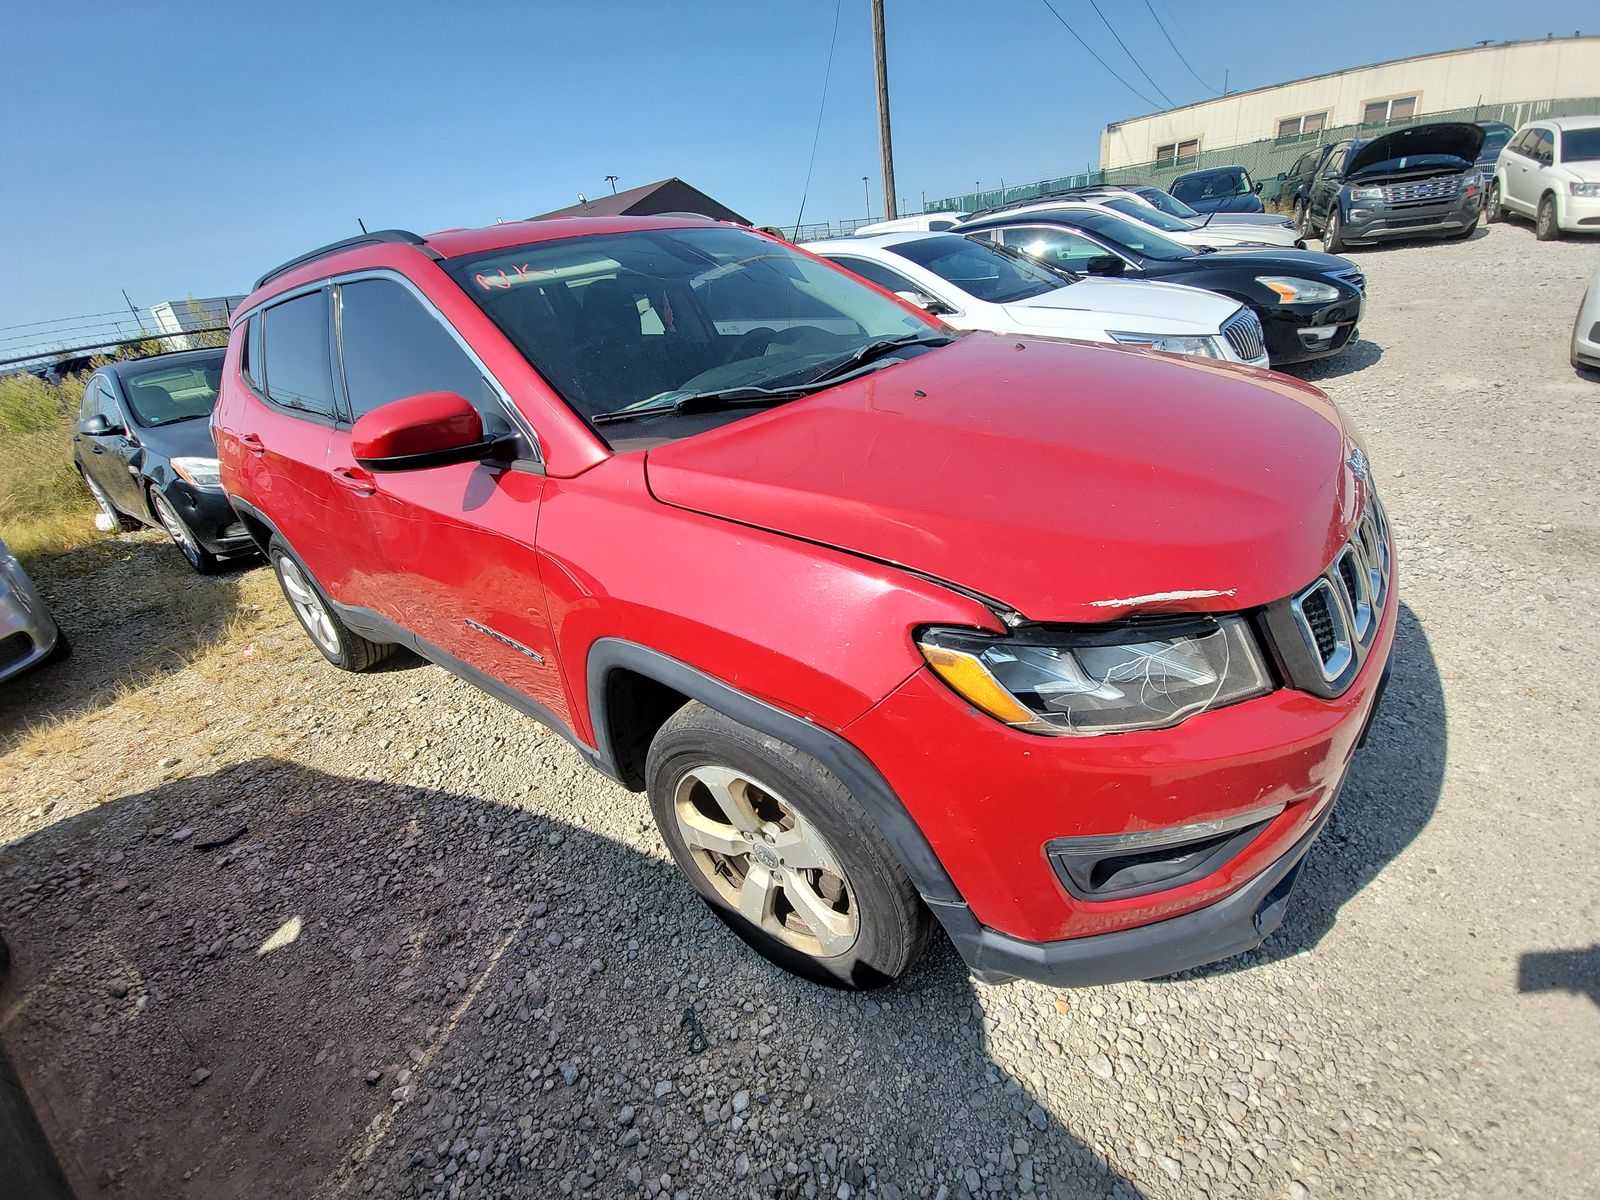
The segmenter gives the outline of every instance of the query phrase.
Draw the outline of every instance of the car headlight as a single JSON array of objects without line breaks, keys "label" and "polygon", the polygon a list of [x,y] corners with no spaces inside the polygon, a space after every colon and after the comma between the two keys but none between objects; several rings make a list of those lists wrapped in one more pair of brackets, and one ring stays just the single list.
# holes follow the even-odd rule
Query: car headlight
[{"label": "car headlight", "polygon": [[170,460],[175,472],[186,481],[197,488],[221,489],[218,460],[214,458],[200,457],[175,457]]},{"label": "car headlight", "polygon": [[1257,277],[1256,281],[1278,295],[1280,303],[1318,303],[1336,301],[1339,296],[1338,289],[1331,284],[1294,277]]},{"label": "car headlight", "polygon": [[1591,182],[1569,181],[1570,194],[1576,197],[1595,198],[1600,198],[1600,182]]},{"label": "car headlight", "polygon": [[1364,186],[1362,187],[1353,187],[1350,191],[1349,196],[1352,201],[1375,200],[1383,200],[1383,188],[1379,186]]},{"label": "car headlight", "polygon": [[938,676],[964,699],[996,719],[1026,732],[1059,736],[1082,736],[1167,728],[1201,712],[1236,703],[1270,691],[1269,676],[1245,620],[1238,616],[1192,618],[1058,634],[1042,632],[1003,637],[968,630],[928,629],[917,635],[918,649]]},{"label": "car headlight", "polygon": [[1108,331],[1111,338],[1119,344],[1143,346],[1166,352],[1212,358],[1223,358],[1214,338],[1206,336],[1175,335],[1151,333]]}]

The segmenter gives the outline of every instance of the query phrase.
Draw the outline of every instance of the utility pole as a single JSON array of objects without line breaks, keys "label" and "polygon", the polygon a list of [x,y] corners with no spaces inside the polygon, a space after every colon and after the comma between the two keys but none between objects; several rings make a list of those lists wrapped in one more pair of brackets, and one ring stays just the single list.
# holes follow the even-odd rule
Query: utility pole
[{"label": "utility pole", "polygon": [[872,221],[869,176],[864,175],[862,179],[866,201],[866,219],[869,224]]},{"label": "utility pole", "polygon": [[616,193],[616,182],[618,181],[619,177],[615,175],[608,175],[603,178],[611,185],[611,191],[614,196]]},{"label": "utility pole", "polygon": [[892,147],[884,27],[884,0],[872,0],[873,39],[876,70],[879,128],[885,219],[892,220],[898,217]]}]

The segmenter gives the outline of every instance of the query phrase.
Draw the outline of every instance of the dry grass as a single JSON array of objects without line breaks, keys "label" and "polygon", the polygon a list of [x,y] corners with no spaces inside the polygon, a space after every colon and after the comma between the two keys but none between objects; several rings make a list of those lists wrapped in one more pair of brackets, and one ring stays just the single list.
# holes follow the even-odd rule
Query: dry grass
[{"label": "dry grass", "polygon": [[25,373],[0,377],[0,532],[16,555],[25,559],[64,551],[94,538],[92,502],[71,459],[71,441],[82,387],[70,381],[56,385]]}]

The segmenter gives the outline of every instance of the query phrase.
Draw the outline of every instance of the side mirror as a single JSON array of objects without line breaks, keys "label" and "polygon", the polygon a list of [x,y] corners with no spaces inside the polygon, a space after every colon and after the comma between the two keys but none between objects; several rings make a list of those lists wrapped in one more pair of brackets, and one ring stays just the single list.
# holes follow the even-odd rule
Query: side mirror
[{"label": "side mirror", "polygon": [[1114,255],[1100,255],[1088,259],[1085,265],[1086,273],[1093,276],[1118,276],[1124,273],[1127,265],[1123,259]]},{"label": "side mirror", "polygon": [[[1263,184],[1260,180],[1253,183],[1253,194],[1260,195],[1263,189]],[[1284,177],[1280,174],[1279,179]]]},{"label": "side mirror", "polygon": [[509,447],[510,438],[486,439],[480,414],[463,396],[448,391],[419,394],[390,402],[360,417],[352,427],[351,450],[357,464],[371,471],[413,470],[480,460],[498,455]]},{"label": "side mirror", "polygon": [[897,297],[933,315],[940,315],[952,313],[954,309],[943,301],[920,292],[912,291],[899,291],[895,293]]},{"label": "side mirror", "polygon": [[108,436],[126,432],[121,426],[114,423],[103,414],[96,413],[79,424],[80,433],[90,436]]}]

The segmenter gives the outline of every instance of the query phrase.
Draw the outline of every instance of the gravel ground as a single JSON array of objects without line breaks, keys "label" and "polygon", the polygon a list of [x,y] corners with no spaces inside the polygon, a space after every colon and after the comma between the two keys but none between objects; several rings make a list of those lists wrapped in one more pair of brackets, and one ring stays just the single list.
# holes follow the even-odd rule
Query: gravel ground
[{"label": "gravel ground", "polygon": [[1399,540],[1403,609],[1393,687],[1282,929],[1255,954],[1168,980],[1076,991],[974,985],[943,941],[901,985],[863,997],[821,991],[770,970],[713,920],[671,869],[643,802],[587,771],[563,741],[435,668],[403,661],[367,678],[341,675],[321,663],[260,568],[200,581],[148,533],[64,556],[38,571],[79,645],[73,661],[0,689],[0,917],[16,959],[0,1001],[0,1031],[80,1192],[140,1196],[1117,1196],[1592,1196],[1600,1086],[1600,824],[1596,824],[1600,573],[1600,382],[1567,368],[1565,342],[1597,241],[1538,245],[1526,225],[1484,229],[1469,242],[1360,252],[1373,293],[1363,346],[1302,373],[1330,391],[1362,425]]}]

